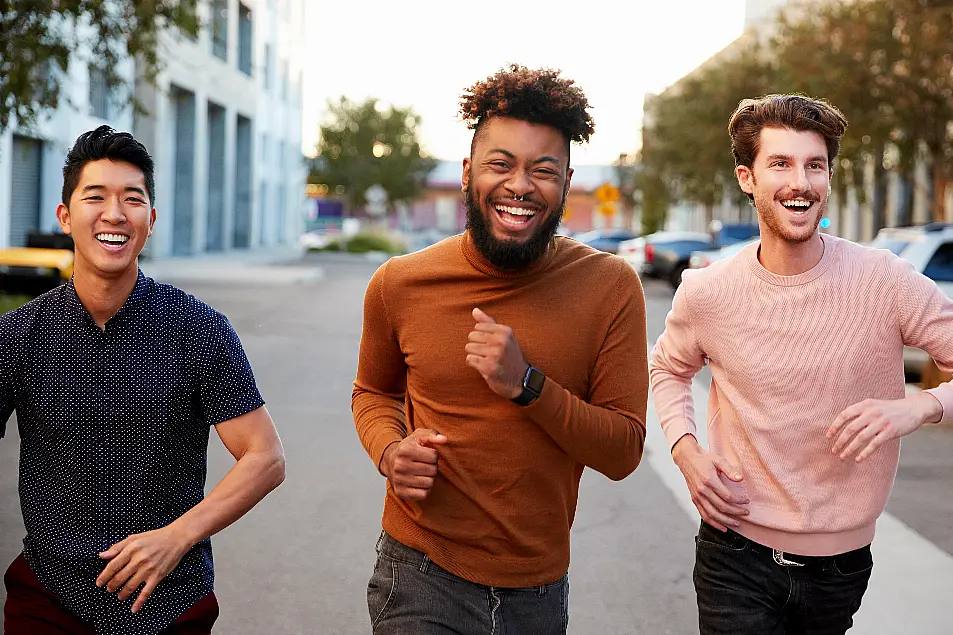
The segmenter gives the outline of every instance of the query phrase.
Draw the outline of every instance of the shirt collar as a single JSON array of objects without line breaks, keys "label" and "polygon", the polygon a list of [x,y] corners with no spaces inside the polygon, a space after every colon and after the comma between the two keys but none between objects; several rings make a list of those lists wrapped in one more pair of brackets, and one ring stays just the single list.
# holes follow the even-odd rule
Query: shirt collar
[{"label": "shirt collar", "polygon": [[[144,275],[142,271],[138,269],[137,279],[132,291],[120,309],[107,323],[113,322],[132,311],[148,297],[151,286],[152,280]],[[75,289],[73,278],[64,286],[64,302],[67,314],[73,318],[99,329],[94,320],[81,302]]]}]

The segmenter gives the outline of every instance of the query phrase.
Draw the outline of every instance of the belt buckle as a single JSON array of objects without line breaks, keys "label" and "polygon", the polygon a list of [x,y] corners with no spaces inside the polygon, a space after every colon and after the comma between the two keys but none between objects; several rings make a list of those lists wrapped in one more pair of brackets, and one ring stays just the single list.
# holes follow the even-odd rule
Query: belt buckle
[{"label": "belt buckle", "polygon": [[792,566],[801,567],[805,566],[804,563],[797,562],[786,559],[783,552],[772,548],[773,557],[774,561],[779,565],[784,566]]}]

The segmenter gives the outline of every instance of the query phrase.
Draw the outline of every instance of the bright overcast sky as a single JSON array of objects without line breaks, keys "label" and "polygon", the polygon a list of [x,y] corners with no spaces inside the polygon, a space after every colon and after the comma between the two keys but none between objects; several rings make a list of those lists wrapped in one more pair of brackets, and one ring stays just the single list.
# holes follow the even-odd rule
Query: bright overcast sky
[{"label": "bright overcast sky", "polygon": [[488,76],[509,62],[560,69],[585,89],[597,129],[587,145],[572,149],[574,164],[610,163],[622,152],[633,152],[639,148],[642,104],[645,93],[663,90],[736,38],[742,32],[745,0],[572,0],[477,2],[456,2],[448,0],[359,0],[326,2],[308,1],[303,133],[305,154],[313,154],[319,121],[328,99],[344,95],[358,101],[370,95],[400,106],[412,106],[422,117],[421,135],[425,151],[440,159],[459,160],[469,152],[470,131],[456,117],[460,93],[469,85]]}]

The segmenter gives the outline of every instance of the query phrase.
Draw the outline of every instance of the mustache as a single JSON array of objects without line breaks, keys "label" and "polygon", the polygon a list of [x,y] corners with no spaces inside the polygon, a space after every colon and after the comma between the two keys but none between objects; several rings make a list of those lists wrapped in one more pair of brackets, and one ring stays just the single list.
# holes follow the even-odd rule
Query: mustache
[{"label": "mustache", "polygon": [[805,190],[803,191],[793,191],[787,192],[782,195],[776,195],[774,199],[778,201],[785,200],[796,199],[800,198],[812,202],[818,202],[821,196],[812,190]]}]

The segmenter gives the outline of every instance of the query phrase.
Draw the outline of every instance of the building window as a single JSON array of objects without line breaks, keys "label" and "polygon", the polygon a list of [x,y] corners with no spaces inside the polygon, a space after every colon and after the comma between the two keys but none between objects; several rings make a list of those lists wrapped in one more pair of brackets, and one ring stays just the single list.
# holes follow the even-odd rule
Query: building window
[{"label": "building window", "polygon": [[89,101],[92,115],[102,119],[108,119],[109,115],[109,93],[106,70],[90,64],[89,69]]},{"label": "building window", "polygon": [[266,91],[270,91],[272,87],[273,78],[272,59],[271,48],[270,44],[265,43],[264,48],[264,74],[263,72],[264,80],[264,87]]},{"label": "building window", "polygon": [[227,0],[213,0],[212,7],[212,51],[215,56],[223,60],[227,60],[228,40],[228,17]]},{"label": "building window", "polygon": [[239,57],[238,61],[239,69],[247,75],[252,76],[253,35],[253,31],[252,14],[249,8],[242,4],[239,4],[239,45],[238,49]]},{"label": "building window", "polygon": [[281,97],[282,101],[288,101],[289,77],[289,64],[287,58],[281,61]]}]

